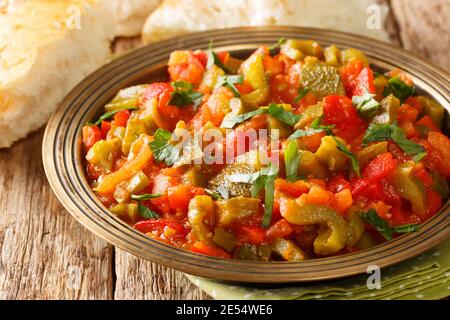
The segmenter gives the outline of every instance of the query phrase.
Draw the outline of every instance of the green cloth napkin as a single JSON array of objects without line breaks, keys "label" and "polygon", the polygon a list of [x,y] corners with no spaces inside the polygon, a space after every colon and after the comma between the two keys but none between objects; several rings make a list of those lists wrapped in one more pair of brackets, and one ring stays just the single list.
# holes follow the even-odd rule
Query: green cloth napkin
[{"label": "green cloth napkin", "polygon": [[398,264],[381,270],[381,289],[368,289],[366,285],[369,274],[338,280],[305,284],[277,286],[278,287],[261,285],[249,286],[243,286],[224,283],[188,275],[187,276],[192,282],[212,297],[216,299],[232,300],[245,299],[251,300],[270,299],[333,299],[337,300],[360,299],[404,299],[408,300],[423,299],[440,299],[450,296],[450,238],[448,238],[437,246],[421,255]]}]

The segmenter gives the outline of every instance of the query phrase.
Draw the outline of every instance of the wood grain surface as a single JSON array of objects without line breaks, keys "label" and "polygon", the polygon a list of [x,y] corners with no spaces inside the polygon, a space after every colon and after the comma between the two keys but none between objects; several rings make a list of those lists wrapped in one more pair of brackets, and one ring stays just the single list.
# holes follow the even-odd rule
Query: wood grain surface
[{"label": "wood grain surface", "polygon": [[[136,257],[113,247],[89,232],[76,222],[63,208],[53,194],[45,177],[41,159],[41,144],[43,129],[12,146],[12,148],[0,150],[0,299],[205,299],[210,298],[189,282],[184,275],[178,272]],[[385,26],[390,32],[393,42],[430,59],[437,64],[450,69],[449,53],[450,33],[450,0],[390,0],[391,10],[390,19]],[[127,50],[139,44],[139,40],[135,38],[116,41],[113,47],[116,51]]]}]

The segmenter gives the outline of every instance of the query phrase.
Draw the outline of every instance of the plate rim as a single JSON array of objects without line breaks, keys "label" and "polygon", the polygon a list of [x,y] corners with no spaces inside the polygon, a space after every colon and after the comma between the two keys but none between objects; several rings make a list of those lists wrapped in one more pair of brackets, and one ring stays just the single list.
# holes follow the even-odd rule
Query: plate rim
[{"label": "plate rim", "polygon": [[[81,98],[74,99],[76,94],[93,88],[87,86],[97,82],[108,74],[141,57],[167,51],[169,52],[187,43],[202,44],[199,48],[205,48],[212,36],[220,49],[226,47],[228,39],[244,34],[267,39],[275,36],[267,33],[282,34],[297,34],[296,38],[332,37],[331,42],[340,39],[359,41],[361,45],[368,41],[375,44],[375,47],[382,48],[417,62],[429,72],[434,72],[431,82],[437,82],[434,78],[450,79],[448,72],[416,54],[395,47],[391,44],[352,34],[322,29],[283,26],[281,27],[243,27],[205,31],[177,37],[143,47],[126,54],[107,64],[87,77],[68,94],[50,120],[45,131],[42,146],[42,154],[45,172],[52,189],[63,206],[84,226],[110,243],[134,254],[190,274],[221,280],[257,283],[272,283],[305,282],[340,278],[363,273],[366,271],[351,264],[336,272],[329,268],[325,270],[317,270],[327,262],[335,260],[344,260],[351,256],[357,257],[358,253],[345,254],[339,258],[330,257],[299,262],[275,262],[265,263],[223,259],[200,255],[154,240],[119,222],[110,220],[119,220],[108,213],[106,208],[89,207],[92,203],[83,203],[84,199],[80,196],[78,204],[74,197],[82,186],[66,174],[76,172],[76,148],[79,148],[79,141],[67,146],[69,136],[57,137],[58,129],[62,125],[70,126],[70,122],[64,116],[68,113],[66,109]],[[378,259],[378,266],[385,267],[418,255],[448,237],[450,233],[449,200],[440,212],[422,226],[426,226],[438,215],[444,224],[431,238],[421,242],[413,241],[416,234],[404,235],[386,243],[360,252],[383,251],[383,246],[390,245],[400,239],[405,244],[412,244],[406,248],[408,253],[394,259],[385,256]],[[106,228],[102,221],[93,222],[91,214],[97,214],[98,219],[107,221],[115,228],[122,229],[123,235],[134,236],[139,233],[139,241],[135,239],[134,247]],[[439,102],[445,101],[444,105],[449,112],[450,95],[445,86],[437,85],[445,90],[441,92]],[[278,270],[284,270],[286,274],[277,274],[277,279],[273,281],[274,273],[266,266],[276,266]],[[215,37],[223,37],[227,39],[218,42]],[[142,247],[148,244],[155,252]],[[98,210],[89,214],[83,210]],[[64,164],[63,170],[55,164]],[[183,263],[189,258],[190,264]],[[78,207],[84,204],[84,209]],[[314,34],[316,37],[307,37]],[[63,173],[65,180],[61,179]],[[105,212],[107,216],[102,218]]]}]

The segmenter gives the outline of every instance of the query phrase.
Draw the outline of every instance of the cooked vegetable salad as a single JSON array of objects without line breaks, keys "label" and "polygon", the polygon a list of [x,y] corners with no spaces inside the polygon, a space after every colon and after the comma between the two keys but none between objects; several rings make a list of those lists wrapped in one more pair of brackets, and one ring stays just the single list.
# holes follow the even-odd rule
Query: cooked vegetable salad
[{"label": "cooked vegetable salad", "polygon": [[448,181],[450,174],[450,140],[441,130],[446,110],[430,97],[415,94],[414,82],[400,69],[382,74],[374,71],[364,53],[355,49],[340,50],[335,45],[323,48],[314,40],[281,40],[271,47],[261,46],[244,61],[231,56],[228,52],[175,50],[168,61],[168,81],[135,86],[121,90],[105,108],[105,113],[96,121],[83,127],[82,142],[86,157],[86,172],[94,192],[110,211],[150,237],[194,252],[211,256],[259,261],[297,261],[347,253],[368,248],[406,233],[418,231],[422,223],[438,212],[449,196]]}]

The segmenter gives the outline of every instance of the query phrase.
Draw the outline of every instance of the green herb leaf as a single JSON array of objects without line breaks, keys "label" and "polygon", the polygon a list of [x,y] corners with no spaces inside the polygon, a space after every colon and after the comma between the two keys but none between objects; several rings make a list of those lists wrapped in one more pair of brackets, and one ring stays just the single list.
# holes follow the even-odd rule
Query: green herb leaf
[{"label": "green herb leaf", "polygon": [[299,121],[301,117],[298,115],[291,112],[285,110],[280,106],[273,103],[269,105],[268,111],[271,116],[291,126],[293,126]]},{"label": "green herb leaf", "polygon": [[158,214],[147,207],[141,204],[139,201],[138,208],[139,215],[145,219],[158,219],[159,217],[159,215]]},{"label": "green herb leaf", "polygon": [[193,86],[191,83],[184,81],[179,81],[177,82],[172,82],[172,86],[174,90],[170,95],[171,98],[168,103],[170,105],[174,105],[178,107],[184,107],[188,105],[194,105],[194,107],[198,107],[201,104],[203,95],[199,92],[194,91],[192,90]]},{"label": "green herb leaf", "polygon": [[221,76],[219,77],[217,82],[215,88],[219,88],[224,86],[228,87],[232,91],[235,96],[236,97],[240,97],[240,94],[238,90],[235,86],[235,84],[242,84],[243,82],[243,76],[241,75],[234,75],[226,76]]},{"label": "green herb leaf", "polygon": [[220,68],[226,73],[230,73],[230,72],[224,65],[218,57],[218,55],[214,52],[212,48],[213,46],[213,41],[211,40],[209,44],[209,48],[207,52],[207,63],[206,68],[209,69],[210,69],[214,66],[212,65],[216,65]]},{"label": "green herb leaf", "polygon": [[352,103],[356,108],[361,116],[365,119],[369,119],[373,117],[378,111],[381,106],[379,102],[374,99],[375,95],[373,94],[367,93],[362,96],[353,96],[352,101]]},{"label": "green herb leaf", "polygon": [[420,225],[418,224],[405,224],[407,225],[403,225],[396,227],[392,227],[391,229],[393,233],[404,233],[415,232],[419,231],[420,227]]},{"label": "green herb leaf", "polygon": [[402,101],[406,100],[409,97],[413,95],[415,91],[415,87],[413,87],[409,86],[398,77],[396,76],[397,77],[393,77],[388,80],[388,85],[385,89],[383,93],[384,96],[387,96],[392,93],[393,95]]},{"label": "green herb leaf", "polygon": [[154,157],[157,162],[165,162],[169,166],[171,166],[180,159],[180,150],[169,142],[171,138],[172,134],[164,129],[158,128],[154,135],[154,140],[149,143],[149,145],[153,153]]},{"label": "green herb leaf", "polygon": [[294,100],[295,103],[297,103],[301,100],[310,92],[310,88],[306,88],[308,87],[304,88],[300,88],[298,89],[298,93],[297,97]]},{"label": "green herb leaf", "polygon": [[162,196],[162,194],[144,194],[140,195],[131,195],[131,199],[138,200],[147,200],[157,198]]},{"label": "green herb leaf", "polygon": [[397,143],[400,148],[408,155],[412,156],[415,162],[417,162],[423,159],[426,155],[426,151],[424,147],[406,138],[405,134],[402,129],[395,124],[371,124],[367,130],[363,138],[363,145],[366,145],[371,142],[377,141],[392,140]]},{"label": "green herb leaf", "polygon": [[403,130],[399,127],[395,125],[391,125],[391,139],[396,142],[399,146],[407,155],[414,156],[419,155],[419,159],[424,157],[423,153],[425,153],[425,151],[424,147],[411,141],[407,139]]},{"label": "green herb leaf", "polygon": [[293,134],[289,136],[287,140],[294,140],[298,138],[309,136],[322,132],[327,132],[327,129],[329,128],[325,128],[319,127],[320,128],[312,129],[314,128],[304,130],[300,129],[296,130]]},{"label": "green herb leaf", "polygon": [[283,37],[282,37],[278,39],[277,43],[276,43],[269,47],[269,53],[272,55],[276,53],[276,50],[280,49],[282,45],[283,45],[288,41]]},{"label": "green herb leaf", "polygon": [[375,209],[371,208],[367,212],[362,214],[362,216],[366,222],[370,224],[378,231],[388,240],[390,240],[393,238],[393,234],[398,233],[404,233],[415,232],[419,230],[420,226],[419,224],[408,224],[395,227],[390,227],[388,222],[380,217],[378,215]]},{"label": "green herb leaf", "polygon": [[333,136],[333,137],[337,144],[337,148],[347,156],[351,161],[352,167],[359,177],[360,175],[360,168],[359,163],[355,155],[340,141]]},{"label": "green herb leaf", "polygon": [[243,114],[232,117],[225,117],[223,121],[222,120],[221,128],[225,128],[230,129],[234,128],[236,125],[244,122],[254,117],[254,116],[262,114],[267,113],[267,109],[266,109],[261,108],[256,110]]},{"label": "green herb leaf", "polygon": [[278,174],[278,168],[270,163],[268,167],[262,169],[258,172],[250,174],[234,174],[229,176],[228,180],[232,182],[241,183],[253,184],[251,191],[252,197],[257,197],[262,189],[266,190],[265,191],[265,198],[264,213],[262,221],[262,227],[267,228],[270,224],[272,216],[273,205],[274,197],[274,182]]},{"label": "green herb leaf", "polygon": [[362,142],[364,146],[367,146],[370,142],[389,140],[391,135],[391,125],[389,124],[371,124],[368,128],[363,138]]},{"label": "green herb leaf", "polygon": [[378,216],[376,210],[372,208],[365,213],[361,214],[363,215],[361,216],[388,240],[392,240],[392,231],[387,221]]},{"label": "green herb leaf", "polygon": [[334,123],[333,125],[322,125],[323,117],[324,116],[320,116],[312,121],[310,125],[312,129],[320,129],[325,132],[326,132],[327,135],[332,135],[332,131],[331,130],[335,127]]},{"label": "green herb leaf", "polygon": [[116,114],[121,111],[126,110],[130,110],[130,111],[134,110],[138,110],[140,108],[134,107],[126,107],[122,108],[110,111],[105,113],[101,116],[99,118],[96,122],[92,123],[97,126],[101,124],[101,122],[108,119],[113,117]]},{"label": "green herb leaf", "polygon": [[286,170],[286,179],[290,181],[295,181],[299,179],[297,175],[300,162],[301,158],[301,154],[298,149],[298,146],[297,141],[294,140],[289,142],[285,150],[284,151],[284,158]]},{"label": "green herb leaf", "polygon": [[205,188],[204,190],[206,194],[213,198],[214,200],[218,200],[223,199],[223,196],[218,192],[214,190],[207,189]]}]

